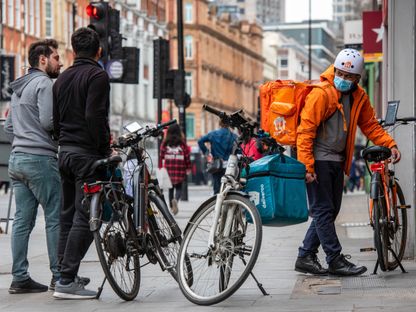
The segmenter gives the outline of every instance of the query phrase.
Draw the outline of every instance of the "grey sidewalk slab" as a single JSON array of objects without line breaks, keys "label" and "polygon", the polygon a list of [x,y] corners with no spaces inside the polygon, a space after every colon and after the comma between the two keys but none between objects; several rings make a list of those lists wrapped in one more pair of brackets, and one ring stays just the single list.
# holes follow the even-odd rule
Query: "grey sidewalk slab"
[{"label": "grey sidewalk slab", "polygon": [[[368,233],[353,235],[340,225],[338,229],[344,253],[352,255],[352,260],[367,266],[369,270],[364,276],[353,279],[330,277],[315,278],[295,272],[293,268],[298,248],[309,223],[279,228],[263,227],[264,235],[259,258],[254,269],[254,273],[270,295],[263,296],[250,276],[239,291],[227,300],[215,306],[207,307],[199,307],[187,301],[170,275],[161,271],[158,266],[150,265],[143,267],[140,292],[133,302],[124,302],[115,295],[110,286],[106,284],[100,300],[78,301],[53,300],[51,292],[26,295],[9,295],[7,291],[11,281],[11,268],[10,235],[0,234],[0,311],[111,311],[115,310],[130,311],[147,311],[151,309],[159,311],[179,311],[183,312],[199,310],[208,311],[306,311],[310,312],[321,311],[398,311],[415,311],[416,299],[416,262],[406,260],[404,264],[409,273],[403,274],[398,270],[391,272],[381,273],[376,276],[370,274],[375,264],[376,254],[372,252],[360,253],[359,248],[372,246],[372,237],[368,237]],[[29,253],[30,271],[33,278],[40,282],[49,283],[51,274],[48,269],[43,217],[41,211],[31,237]],[[337,221],[339,225],[351,222],[367,222],[366,195],[345,195],[341,212]],[[183,229],[195,209],[212,193],[209,188],[192,186],[189,192],[189,202],[180,202],[179,213],[175,218]],[[80,275],[91,277],[90,289],[98,288],[104,276],[93,245],[81,265]],[[5,196],[0,196],[0,214],[5,201]],[[319,257],[324,264],[324,255],[320,251]],[[356,234],[357,229],[351,229]]]}]

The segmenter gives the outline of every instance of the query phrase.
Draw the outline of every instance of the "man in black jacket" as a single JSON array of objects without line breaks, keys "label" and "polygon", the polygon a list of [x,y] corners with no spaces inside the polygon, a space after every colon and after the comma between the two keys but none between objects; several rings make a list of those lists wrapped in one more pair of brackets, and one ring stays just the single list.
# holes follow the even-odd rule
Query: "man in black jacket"
[{"label": "man in black jacket", "polygon": [[59,155],[59,167],[62,179],[63,201],[61,212],[61,230],[57,256],[61,258],[61,278],[56,283],[54,297],[69,299],[90,299],[95,298],[96,292],[85,289],[86,279],[77,277],[80,262],[85,255],[93,239],[92,234],[89,229],[89,218],[88,213],[82,205],[83,194],[82,187],[84,182],[94,181],[98,178],[96,173],[91,172],[91,167],[96,160],[108,157],[111,152],[110,147],[110,131],[108,122],[110,85],[108,75],[97,62],[101,54],[98,34],[90,28],[80,28],[71,36],[71,42],[75,56],[74,64],[62,73],[53,88],[54,135],[59,139],[60,150]]}]

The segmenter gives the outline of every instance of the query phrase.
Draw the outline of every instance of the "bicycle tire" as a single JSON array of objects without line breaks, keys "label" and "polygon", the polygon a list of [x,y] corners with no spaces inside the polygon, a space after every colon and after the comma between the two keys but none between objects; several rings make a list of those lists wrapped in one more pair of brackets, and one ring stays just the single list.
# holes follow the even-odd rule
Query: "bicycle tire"
[{"label": "bicycle tire", "polygon": [[[397,197],[394,201],[391,197],[390,214],[390,218],[392,222],[390,223],[389,230],[390,246],[394,251],[397,257],[400,262],[403,258],[406,246],[407,236],[407,212],[406,208],[401,209],[397,208],[397,204],[405,208],[405,201],[403,193],[400,186],[396,181],[396,193]],[[390,250],[389,250],[388,254],[388,258],[387,269],[391,271],[397,268],[400,263],[395,259]],[[398,225],[400,226],[393,225],[396,220],[398,220]],[[392,197],[392,194],[389,195]]]},{"label": "bicycle tire", "polygon": [[[173,278],[177,281],[177,260],[180,247],[182,240],[181,230],[174,219],[165,203],[158,195],[153,192],[149,192],[149,204],[150,214],[148,211],[149,230],[155,243],[155,247],[163,264],[162,269],[166,268]],[[192,279],[192,270],[188,274],[188,279]]]},{"label": "bicycle tire", "polygon": [[[212,214],[215,210],[216,196],[212,197],[203,203],[190,220],[184,234],[178,261],[178,282],[181,290],[187,299],[198,305],[213,305],[226,299],[238,290],[250,274],[258,258],[262,239],[262,226],[260,217],[255,206],[243,195],[233,193],[226,196],[223,203],[225,209],[235,205],[234,217],[231,226],[231,236],[219,239],[218,233],[216,236],[217,246],[216,250],[208,248],[208,237],[212,219]],[[190,259],[193,271],[193,285],[189,284],[186,278],[185,270],[187,265],[185,260],[187,256]],[[224,250],[231,253],[232,257],[226,257],[224,262]],[[207,293],[208,285],[212,285],[211,293]],[[255,236],[248,241],[244,239],[250,239],[253,230]],[[219,223],[223,222],[220,217]],[[224,270],[225,266],[229,271]],[[229,248],[227,244],[233,248]]]},{"label": "bicycle tire", "polygon": [[388,242],[388,234],[385,226],[386,222],[386,206],[384,198],[379,197],[379,198],[373,200],[373,212],[374,234],[374,243],[377,253],[378,258],[378,262],[382,271],[386,271],[388,266],[387,265],[388,248],[387,250]]},{"label": "bicycle tire", "polygon": [[[137,296],[140,286],[140,265],[138,252],[139,248],[135,230],[134,229],[132,217],[129,211],[122,216],[114,210],[109,221],[105,221],[101,219],[101,226],[93,232],[93,235],[99,260],[106,276],[112,288],[117,295],[124,300],[129,301],[133,300]],[[103,206],[105,198],[102,194],[100,200],[96,202]],[[128,274],[127,282],[124,277],[124,273]],[[124,203],[120,201],[122,206]],[[127,227],[125,223],[129,223]]]}]

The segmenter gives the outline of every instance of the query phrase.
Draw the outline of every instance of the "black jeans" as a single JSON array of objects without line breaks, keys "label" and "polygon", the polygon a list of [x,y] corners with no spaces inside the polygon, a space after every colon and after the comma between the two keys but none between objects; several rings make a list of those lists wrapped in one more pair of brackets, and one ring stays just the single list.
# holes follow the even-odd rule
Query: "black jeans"
[{"label": "black jeans", "polygon": [[218,193],[219,193],[221,185],[221,179],[225,173],[225,169],[222,170],[216,173],[212,174],[213,182],[213,187],[214,195]]},{"label": "black jeans", "polygon": [[[173,187],[169,189],[169,203],[171,206],[173,198],[175,198],[178,202],[181,198],[182,192],[182,188],[183,184],[181,181],[181,183],[173,185]],[[175,197],[174,194],[174,190],[175,192]]]},{"label": "black jeans", "polygon": [[307,184],[308,198],[309,200],[310,214],[313,219],[303,241],[303,246],[299,248],[299,256],[302,257],[312,253],[317,253],[320,244],[326,254],[326,260],[328,264],[340,254],[342,248],[338,239],[335,227],[335,220],[340,210],[342,200],[344,175],[343,168],[343,163],[332,161],[315,161],[315,171],[317,175],[317,181]]},{"label": "black jeans", "polygon": [[61,227],[60,237],[58,247],[58,257],[60,260],[60,267],[61,277],[63,280],[72,281],[78,273],[80,263],[93,240],[93,235],[89,228],[89,214],[82,205],[82,201],[84,197],[83,190],[83,183],[96,181],[101,175],[91,172],[91,167],[96,160],[106,158],[101,156],[93,156],[69,152],[60,152],[58,160],[62,184],[62,201],[60,221]]}]

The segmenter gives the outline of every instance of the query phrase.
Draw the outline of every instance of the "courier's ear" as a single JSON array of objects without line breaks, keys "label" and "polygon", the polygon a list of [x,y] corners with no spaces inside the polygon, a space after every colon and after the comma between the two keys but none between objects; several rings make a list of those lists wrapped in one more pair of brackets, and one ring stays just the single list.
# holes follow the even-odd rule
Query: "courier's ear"
[{"label": "courier's ear", "polygon": [[102,47],[100,46],[95,57],[96,62],[97,61],[101,58],[102,54]]}]

